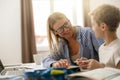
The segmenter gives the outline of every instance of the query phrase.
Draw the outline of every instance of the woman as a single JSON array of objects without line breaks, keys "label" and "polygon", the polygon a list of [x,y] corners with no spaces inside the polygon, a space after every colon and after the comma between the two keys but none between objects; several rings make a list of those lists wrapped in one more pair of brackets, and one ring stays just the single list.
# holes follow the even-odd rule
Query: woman
[{"label": "woman", "polygon": [[69,20],[64,14],[58,12],[54,12],[56,13],[51,14],[48,19],[47,29],[48,31],[48,39],[49,43],[50,51],[51,54],[46,57],[43,61],[43,66],[47,68],[53,67],[57,67],[57,68],[61,67],[65,67],[65,68],[69,66],[69,65],[73,65],[75,60],[80,58],[83,57],[90,59],[94,59],[99,60],[98,53],[98,49],[101,43],[97,40],[91,28],[82,28],[78,26],[72,26],[70,21]]}]

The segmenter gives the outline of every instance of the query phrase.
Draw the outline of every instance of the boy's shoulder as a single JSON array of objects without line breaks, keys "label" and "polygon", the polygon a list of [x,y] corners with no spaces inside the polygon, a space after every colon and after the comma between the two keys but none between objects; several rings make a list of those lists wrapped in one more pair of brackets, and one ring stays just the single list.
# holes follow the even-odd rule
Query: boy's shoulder
[{"label": "boy's shoulder", "polygon": [[104,47],[105,43],[102,44],[99,49],[101,49],[106,48],[106,49],[110,48],[114,48],[116,50],[120,50],[120,39],[115,39],[117,40],[112,41],[109,45],[105,47],[105,45]]},{"label": "boy's shoulder", "polygon": [[120,39],[117,39],[113,41],[113,45],[120,46]]}]

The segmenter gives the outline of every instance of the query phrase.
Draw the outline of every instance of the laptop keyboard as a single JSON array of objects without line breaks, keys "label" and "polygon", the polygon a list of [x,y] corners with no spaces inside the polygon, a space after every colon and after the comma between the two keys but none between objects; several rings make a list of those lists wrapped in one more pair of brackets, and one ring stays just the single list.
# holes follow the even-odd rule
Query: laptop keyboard
[{"label": "laptop keyboard", "polygon": [[5,75],[6,71],[7,70],[2,70],[0,74],[3,75]]},{"label": "laptop keyboard", "polygon": [[24,75],[24,71],[22,70],[16,70],[12,71],[7,71],[5,75]]},{"label": "laptop keyboard", "polygon": [[24,70],[20,69],[22,70],[3,70],[1,73],[1,75],[24,75]]}]

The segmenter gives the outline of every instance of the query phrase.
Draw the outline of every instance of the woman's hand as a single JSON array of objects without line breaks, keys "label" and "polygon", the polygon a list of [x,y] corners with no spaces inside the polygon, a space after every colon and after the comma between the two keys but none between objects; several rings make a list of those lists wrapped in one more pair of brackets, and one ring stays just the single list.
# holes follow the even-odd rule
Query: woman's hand
[{"label": "woman's hand", "polygon": [[60,59],[59,61],[52,63],[52,67],[59,68],[68,68],[69,67],[69,63],[67,59]]}]

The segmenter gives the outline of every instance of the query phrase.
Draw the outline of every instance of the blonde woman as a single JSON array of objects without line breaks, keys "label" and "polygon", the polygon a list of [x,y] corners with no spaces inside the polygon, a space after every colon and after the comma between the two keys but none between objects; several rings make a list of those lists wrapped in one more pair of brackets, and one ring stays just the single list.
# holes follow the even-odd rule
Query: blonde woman
[{"label": "blonde woman", "polygon": [[99,60],[98,53],[98,49],[101,43],[96,38],[91,28],[82,28],[79,26],[72,26],[71,22],[70,21],[64,14],[59,12],[54,12],[56,13],[51,14],[48,19],[47,28],[48,32],[48,36],[50,51],[51,54],[46,57],[43,61],[43,66],[47,68],[54,67],[58,68],[63,67],[68,67],[70,65],[74,65],[74,61],[77,59],[81,58],[82,57],[86,57],[84,58]]}]

